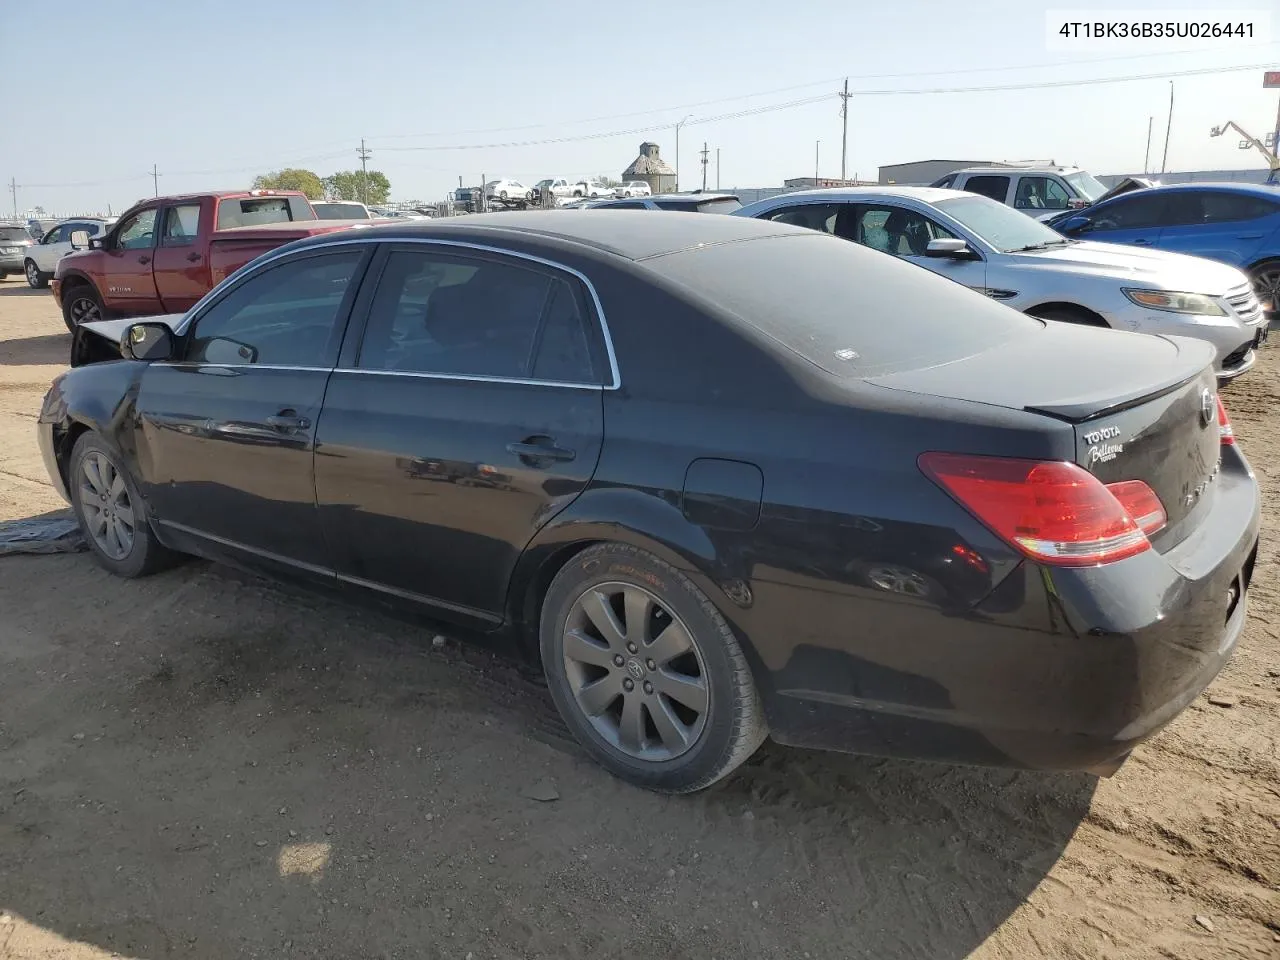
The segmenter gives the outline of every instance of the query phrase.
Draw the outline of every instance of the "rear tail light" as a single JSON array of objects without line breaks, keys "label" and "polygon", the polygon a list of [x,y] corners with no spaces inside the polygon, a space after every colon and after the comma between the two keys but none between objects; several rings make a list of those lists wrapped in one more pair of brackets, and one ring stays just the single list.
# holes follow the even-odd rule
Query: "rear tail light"
[{"label": "rear tail light", "polygon": [[1220,443],[1226,445],[1235,445],[1235,435],[1226,410],[1220,395],[1216,399],[1217,409],[1217,417],[1220,433]]},{"label": "rear tail light", "polygon": [[994,532],[1032,558],[1048,564],[1064,566],[1086,566],[1117,561],[1146,551],[1151,547],[1147,532],[1159,529],[1165,523],[1165,512],[1154,492],[1140,481],[1127,481],[1109,488],[1077,464],[1061,461],[1040,461],[928,452],[919,458],[919,467]]}]

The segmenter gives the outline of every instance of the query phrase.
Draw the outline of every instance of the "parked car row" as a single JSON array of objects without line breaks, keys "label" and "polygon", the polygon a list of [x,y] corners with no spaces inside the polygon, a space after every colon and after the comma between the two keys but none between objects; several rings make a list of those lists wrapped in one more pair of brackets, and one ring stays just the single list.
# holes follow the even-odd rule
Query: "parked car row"
[{"label": "parked car row", "polygon": [[[36,428],[51,482],[71,502],[96,561],[122,578],[146,575],[189,555],[207,556],[477,632],[540,665],[566,726],[602,765],[633,784],[676,793],[702,789],[734,770],[770,735],[784,744],[932,760],[1108,773],[1195,699],[1224,666],[1243,630],[1258,547],[1261,498],[1214,382],[1224,359],[1199,321],[1217,310],[1224,329],[1250,326],[1229,299],[1239,271],[1205,261],[1072,240],[974,193],[925,189],[793,194],[725,216],[609,209],[492,214],[308,235],[258,256],[179,315],[85,322],[76,333],[72,369],[51,385]],[[112,282],[151,290],[142,305],[172,310],[163,226],[184,200],[170,198],[129,214],[90,251],[71,254],[57,267],[65,301],[72,272],[135,271]],[[199,256],[236,239],[262,251],[262,234],[222,228],[217,208],[248,201],[243,195],[199,197]],[[1027,315],[1074,295],[1117,331]],[[1127,332],[1127,317],[1167,321],[1157,337]]]}]

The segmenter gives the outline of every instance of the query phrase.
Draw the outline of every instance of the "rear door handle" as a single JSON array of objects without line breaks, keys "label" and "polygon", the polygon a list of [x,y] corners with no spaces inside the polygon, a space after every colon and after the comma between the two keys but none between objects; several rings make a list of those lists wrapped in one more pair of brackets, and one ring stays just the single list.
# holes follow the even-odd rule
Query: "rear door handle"
[{"label": "rear door handle", "polygon": [[1136,239],[1130,242],[1134,245],[1150,245],[1151,241],[1144,239]]},{"label": "rear door handle", "polygon": [[307,418],[283,413],[267,417],[265,422],[270,427],[277,430],[308,430],[312,422]]},{"label": "rear door handle", "polygon": [[138,258],[138,262],[143,265],[147,264],[151,262],[151,257],[144,255]]},{"label": "rear door handle", "polygon": [[201,255],[197,252],[191,252],[186,258],[188,261],[193,263],[202,260]]},{"label": "rear door handle", "polygon": [[1243,240],[1250,240],[1261,239],[1264,235],[1261,233],[1252,233],[1248,234],[1241,234],[1236,238]]},{"label": "rear door handle", "polygon": [[575,451],[557,446],[551,437],[534,436],[520,442],[509,443],[506,448],[508,452],[515,455],[525,462],[548,461],[558,461],[565,462],[574,460],[576,456]]}]

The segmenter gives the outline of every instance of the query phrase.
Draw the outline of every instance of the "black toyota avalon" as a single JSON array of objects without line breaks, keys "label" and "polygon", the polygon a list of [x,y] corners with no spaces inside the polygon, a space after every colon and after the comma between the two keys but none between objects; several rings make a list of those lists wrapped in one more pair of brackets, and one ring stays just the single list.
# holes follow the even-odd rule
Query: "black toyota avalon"
[{"label": "black toyota avalon", "polygon": [[72,503],[96,560],[124,578],[152,573],[193,554],[369,599],[482,634],[541,665],[557,708],[586,749],[613,773],[645,787],[680,793],[707,787],[746,760],[763,740],[896,757],[1107,773],[1187,705],[1223,667],[1243,627],[1258,540],[1260,495],[1216,392],[1212,348],[1198,341],[1100,330],[1032,318],[910,264],[814,231],[740,218],[601,210],[496,214],[323,235],[273,250],[226,280],[184,316],[88,323],[76,338],[74,368],[53,383],[37,427],[50,476]]}]

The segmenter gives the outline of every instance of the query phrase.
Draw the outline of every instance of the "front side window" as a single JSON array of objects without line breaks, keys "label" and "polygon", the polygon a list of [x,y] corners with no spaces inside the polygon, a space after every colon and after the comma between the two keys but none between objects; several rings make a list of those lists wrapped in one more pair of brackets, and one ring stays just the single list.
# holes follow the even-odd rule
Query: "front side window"
[{"label": "front side window", "polygon": [[164,247],[190,245],[195,243],[199,230],[200,204],[187,204],[179,206],[171,206],[166,210],[162,243]]},{"label": "front side window", "polygon": [[330,365],[340,317],[346,312],[345,303],[365,251],[356,245],[342,251],[301,258],[270,266],[244,281],[195,319],[185,353],[185,361],[223,365],[274,365],[312,367]]},{"label": "front side window", "polygon": [[1068,208],[1070,199],[1064,187],[1056,179],[1036,176],[1025,176],[1020,179],[1015,200],[1015,207],[1019,209],[1040,210],[1062,210]]},{"label": "front side window", "polygon": [[119,232],[117,244],[122,249],[146,249],[154,246],[155,232],[155,223],[158,211],[154,208],[150,208],[134,215],[124,222]]},{"label": "front side window", "polygon": [[970,176],[961,187],[965,191],[981,195],[1003,204],[1006,199],[1010,183],[1010,176]]},{"label": "front side window", "polygon": [[1093,231],[1102,231],[1150,228],[1161,224],[1165,215],[1168,204],[1167,195],[1152,194],[1146,191],[1119,198],[1106,204],[1090,215]]},{"label": "front side window", "polygon": [[845,237],[876,250],[896,256],[925,256],[929,241],[935,239],[954,239],[955,235],[917,211],[893,206],[867,206],[861,208],[854,222],[852,235]]},{"label": "front side window", "polygon": [[575,383],[597,383],[584,321],[588,314],[577,282],[538,269],[429,251],[393,251],[388,258],[372,303],[357,366],[364,369],[445,375],[544,380]]},{"label": "front side window", "polygon": [[801,204],[789,206],[776,210],[762,218],[774,222],[803,227],[834,235],[840,206],[836,204]]}]

